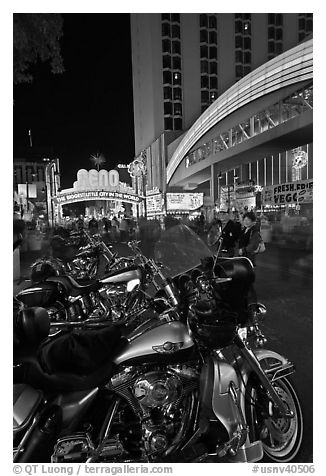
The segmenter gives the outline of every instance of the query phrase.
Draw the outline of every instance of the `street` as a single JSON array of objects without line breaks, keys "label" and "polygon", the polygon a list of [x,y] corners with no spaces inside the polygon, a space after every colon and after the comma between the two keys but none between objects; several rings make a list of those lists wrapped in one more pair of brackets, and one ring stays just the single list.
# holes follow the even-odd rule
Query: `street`
[{"label": "street", "polygon": [[288,250],[268,243],[266,252],[258,257],[256,271],[256,287],[259,301],[266,305],[268,311],[263,328],[264,333],[268,340],[266,347],[276,351],[290,359],[295,364],[296,370],[293,378],[302,406],[304,418],[304,436],[301,454],[296,458],[294,462],[311,462],[313,458],[313,287],[312,270],[305,270],[295,265],[296,260],[303,259],[299,252],[293,254],[293,266],[288,268]]}]

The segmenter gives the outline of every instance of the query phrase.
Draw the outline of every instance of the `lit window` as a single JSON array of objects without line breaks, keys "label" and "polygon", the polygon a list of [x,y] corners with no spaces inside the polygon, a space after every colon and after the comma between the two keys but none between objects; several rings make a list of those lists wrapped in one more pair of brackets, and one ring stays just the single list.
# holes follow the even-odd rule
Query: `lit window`
[{"label": "lit window", "polygon": [[181,74],[176,72],[175,72],[173,76],[173,84],[176,85],[181,85]]},{"label": "lit window", "polygon": [[173,99],[176,100],[180,100],[181,102],[182,98],[182,92],[181,88],[175,87],[173,89]]},{"label": "lit window", "polygon": [[174,115],[182,116],[180,115],[182,115],[182,105],[179,103],[174,103]]}]

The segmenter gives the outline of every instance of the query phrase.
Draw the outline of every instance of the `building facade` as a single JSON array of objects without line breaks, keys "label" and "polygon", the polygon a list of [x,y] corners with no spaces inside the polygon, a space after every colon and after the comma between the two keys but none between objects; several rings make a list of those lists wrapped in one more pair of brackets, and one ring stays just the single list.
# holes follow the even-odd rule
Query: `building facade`
[{"label": "building facade", "polygon": [[170,132],[167,144],[188,130],[198,117],[222,94],[236,82],[267,61],[295,46],[312,34],[312,14],[296,13],[278,14],[274,13],[222,14],[211,13],[205,14],[188,13],[176,14],[131,14],[131,29],[134,105],[135,141],[136,157],[164,133]]}]

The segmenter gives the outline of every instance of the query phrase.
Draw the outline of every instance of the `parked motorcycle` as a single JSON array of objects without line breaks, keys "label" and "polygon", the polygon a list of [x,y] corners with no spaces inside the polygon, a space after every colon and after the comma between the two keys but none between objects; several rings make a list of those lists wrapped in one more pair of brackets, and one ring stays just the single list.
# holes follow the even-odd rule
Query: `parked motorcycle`
[{"label": "parked motorcycle", "polygon": [[[266,310],[263,305],[250,301],[249,292],[254,280],[254,270],[248,258],[216,259],[202,241],[187,227],[181,225],[165,230],[156,246],[156,257],[168,271],[171,281],[165,279],[153,299],[161,300],[165,306],[158,313],[149,308],[145,321],[133,328],[131,318],[111,348],[111,361],[103,359],[95,370],[80,375],[78,360],[70,359],[66,371],[63,364],[65,336],[61,335],[46,340],[38,347],[37,356],[30,359],[14,405],[15,437],[14,462],[52,461],[58,463],[87,462],[255,462],[263,458],[279,463],[293,461],[300,450],[303,432],[303,417],[298,397],[289,376],[294,373],[294,365],[283,356],[264,347],[266,340],[259,327]],[[23,334],[43,341],[37,326],[29,327],[36,319],[21,319],[28,328]],[[88,359],[91,365],[94,356],[90,353]],[[110,329],[104,329],[107,334],[110,341]]]},{"label": "parked motorcycle", "polygon": [[[43,259],[34,270],[35,284],[17,293],[17,299],[28,307],[41,306],[47,309],[52,325],[52,329],[55,333],[59,327],[73,327],[86,324],[97,326],[109,321],[114,322],[139,318],[152,302],[152,296],[147,292],[148,286],[153,285],[156,290],[162,289],[162,293],[167,293],[175,304],[169,282],[165,278],[155,261],[144,256],[138,246],[140,242],[135,241],[128,243],[133,253],[132,257],[119,257],[113,253],[109,271],[103,279],[78,282],[70,275],[61,273],[51,260]],[[156,308],[160,300],[156,299]],[[155,283],[159,277],[159,283]]]},{"label": "parked motorcycle", "polygon": [[31,275],[32,282],[38,282],[43,279],[42,268],[43,261],[51,261],[52,265],[60,271],[60,274],[67,274],[77,280],[87,280],[99,278],[104,275],[107,269],[111,267],[114,255],[112,251],[112,247],[105,244],[100,234],[91,235],[85,230],[78,232],[70,232],[65,231],[64,237],[57,233],[51,241],[52,256],[37,260],[32,266]]}]

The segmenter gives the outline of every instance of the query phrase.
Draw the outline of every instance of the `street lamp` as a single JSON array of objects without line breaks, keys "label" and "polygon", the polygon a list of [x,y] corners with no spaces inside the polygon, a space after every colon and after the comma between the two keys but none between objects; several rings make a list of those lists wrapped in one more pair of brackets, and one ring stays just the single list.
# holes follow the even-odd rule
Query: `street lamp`
[{"label": "street lamp", "polygon": [[220,180],[222,179],[222,175],[221,171],[220,171],[217,177],[218,180],[217,185],[217,192],[218,206],[220,209]]},{"label": "street lamp", "polygon": [[240,177],[236,174],[235,176],[234,174],[234,181],[233,188],[234,200],[235,204],[237,203],[236,200],[236,182],[239,178]]}]

